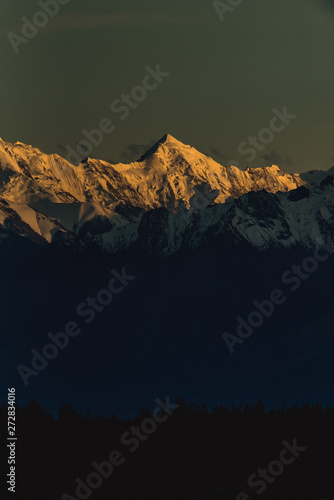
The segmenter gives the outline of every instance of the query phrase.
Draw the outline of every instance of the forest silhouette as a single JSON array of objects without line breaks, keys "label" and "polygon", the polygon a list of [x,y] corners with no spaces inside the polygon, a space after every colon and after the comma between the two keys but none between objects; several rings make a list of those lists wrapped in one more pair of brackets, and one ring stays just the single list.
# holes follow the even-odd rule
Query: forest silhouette
[{"label": "forest silhouette", "polygon": [[[333,461],[333,430],[334,408],[323,408],[319,405],[306,405],[267,410],[261,400],[256,405],[234,406],[217,406],[211,410],[179,398],[177,402],[178,408],[147,437],[133,452],[121,443],[120,437],[134,425],[138,426],[147,418],[152,417],[152,410],[144,405],[135,418],[119,419],[116,414],[109,417],[79,413],[66,403],[61,406],[57,416],[50,414],[34,399],[26,407],[17,407],[17,488],[16,499],[21,500],[60,500],[65,493],[70,496],[62,498],[75,498],[76,478],[80,478],[84,483],[89,474],[97,471],[92,468],[92,462],[99,464],[106,461],[112,450],[119,450],[125,460],[121,466],[115,467],[109,478],[103,479],[101,486],[92,490],[86,497],[98,500],[125,499],[233,499],[240,498],[280,500],[318,500],[334,498]],[[260,468],[266,468],[271,461],[278,459],[284,441],[292,444],[295,439],[299,445],[306,448],[272,483],[268,484],[262,495],[257,493],[258,488],[251,488],[247,483],[248,478]],[[7,407],[3,404],[0,411],[1,428],[6,429]],[[7,465],[3,462],[2,471],[7,470]]]}]

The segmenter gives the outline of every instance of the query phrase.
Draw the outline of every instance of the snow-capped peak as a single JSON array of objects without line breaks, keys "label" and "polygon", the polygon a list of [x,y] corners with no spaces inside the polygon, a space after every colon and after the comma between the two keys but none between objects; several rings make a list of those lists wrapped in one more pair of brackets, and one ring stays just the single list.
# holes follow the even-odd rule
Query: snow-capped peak
[{"label": "snow-capped peak", "polygon": [[[92,230],[92,221],[99,221],[99,231],[109,231],[116,226],[125,227],[132,221],[138,222],[144,213],[155,208],[165,208],[171,213],[178,214],[180,207],[190,209],[225,203],[228,200],[238,199],[244,194],[263,190],[271,193],[291,191],[307,183],[299,174],[288,174],[275,165],[256,168],[248,168],[243,171],[233,166],[223,166],[189,145],[185,145],[170,134],[166,134],[150,148],[140,160],[127,164],[111,164],[105,161],[90,158],[76,167],[57,154],[46,155],[35,147],[18,142],[13,144],[0,139],[0,199],[9,204],[12,216],[14,212],[37,233],[48,241],[52,240],[52,235],[62,227],[64,231],[77,232],[83,230]],[[3,205],[0,209],[0,226],[4,226],[10,211]]]}]

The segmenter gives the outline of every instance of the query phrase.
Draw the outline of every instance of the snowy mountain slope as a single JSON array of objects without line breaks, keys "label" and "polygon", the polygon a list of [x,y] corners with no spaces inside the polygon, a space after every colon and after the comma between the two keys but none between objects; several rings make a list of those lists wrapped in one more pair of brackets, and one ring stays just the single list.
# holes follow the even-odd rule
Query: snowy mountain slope
[{"label": "snowy mountain slope", "polygon": [[211,186],[207,194],[208,204],[215,202],[223,203],[230,197],[236,198],[251,190],[256,191],[264,189],[270,192],[285,191],[293,189],[305,183],[298,174],[290,175],[281,170],[276,166],[254,169],[247,168],[244,172],[233,166],[223,167],[212,159],[200,153],[192,147],[183,144],[168,134],[137,162],[126,165],[121,164],[112,166],[125,177],[128,183],[140,196],[144,203],[145,208],[154,208],[163,206],[169,209],[176,209],[181,201],[188,207],[191,206],[191,201],[196,194],[195,187],[205,184]]},{"label": "snowy mountain slope", "polygon": [[211,191],[218,190],[209,201],[223,202],[230,197],[237,197],[251,190],[255,191],[265,189],[271,192],[291,190],[305,183],[298,174],[290,175],[275,166],[242,171],[235,166],[224,167],[191,147],[183,144],[167,134],[140,161],[129,164],[112,165],[102,160],[89,159],[75,167],[66,160],[57,155],[45,155],[36,148],[19,143],[11,144],[0,140],[0,162],[1,166],[0,183],[0,196],[10,201],[30,204],[43,199],[58,203],[88,202],[99,204],[106,210],[110,210],[117,201],[145,209],[156,208],[162,206],[174,210],[182,200],[189,208],[190,201],[195,194],[194,188],[204,183],[210,184]]},{"label": "snowy mountain slope", "polygon": [[[198,211],[187,218],[179,214],[174,214],[163,208],[147,212],[133,230],[132,237],[137,233],[137,244],[153,254],[164,255],[169,255],[182,250],[192,250],[207,241],[212,241],[216,238],[222,238],[237,244],[245,240],[252,246],[262,250],[272,247],[279,248],[287,248],[299,245],[312,249],[318,246],[321,242],[326,241],[334,236],[334,185],[328,185],[313,192],[304,187],[302,194],[295,190],[287,193],[249,192],[238,199],[222,204],[217,204]],[[119,241],[112,232],[102,236],[103,246],[109,251],[113,252],[117,246]],[[123,242],[122,248],[126,247]]]},{"label": "snowy mountain slope", "polygon": [[315,170],[313,170],[300,174],[301,179],[311,186],[318,186],[324,179],[330,175],[334,175],[334,166],[327,171]]},{"label": "snowy mountain slope", "polygon": [[0,227],[7,229],[20,226],[19,234],[34,235],[49,243],[59,238],[59,234],[68,237],[89,235],[107,251],[112,252],[138,245],[161,254],[168,254],[198,246],[207,238],[228,234],[238,241],[242,239],[260,249],[270,246],[289,246],[298,243],[307,246],[333,229],[332,219],[334,196],[330,172],[313,171],[305,174],[289,174],[274,166],[242,170],[233,166],[225,167],[167,134],[135,163],[113,165],[101,160],[87,159],[76,167],[58,155],[46,155],[36,148],[18,142],[13,144],[0,140]]},{"label": "snowy mountain slope", "polygon": [[0,198],[0,227],[13,232],[22,236],[27,237],[39,243],[52,242],[54,234],[67,233],[66,229],[55,219],[50,218],[34,210],[27,205],[9,202]]}]

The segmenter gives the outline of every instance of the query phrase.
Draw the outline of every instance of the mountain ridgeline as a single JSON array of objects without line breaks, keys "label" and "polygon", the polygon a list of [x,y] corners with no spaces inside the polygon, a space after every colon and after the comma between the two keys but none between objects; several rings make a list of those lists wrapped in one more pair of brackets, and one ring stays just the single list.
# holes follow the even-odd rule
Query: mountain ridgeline
[{"label": "mountain ridgeline", "polygon": [[[0,278],[0,327],[6,342],[1,367],[4,395],[8,386],[18,387],[18,400],[24,405],[34,396],[52,412],[65,401],[79,410],[86,409],[126,415],[163,394],[207,404],[254,403],[261,397],[268,406],[310,403],[333,404],[332,346],[334,260],[327,240],[334,238],[334,178],[331,172],[314,171],[299,175],[287,174],[276,166],[244,170],[230,166],[226,168],[167,134],[138,161],[127,165],[87,159],[76,167],[57,155],[46,155],[31,146],[0,142],[0,255],[2,266]],[[74,320],[80,328],[81,334],[69,340],[66,349],[57,348],[57,358],[43,363],[43,370],[28,372],[26,386],[17,366],[32,367],[34,352],[42,353],[45,345]],[[110,283],[113,290],[115,273],[136,276],[109,301],[106,286]],[[249,324],[260,315],[262,319],[256,327]],[[328,245],[329,253],[323,248],[315,254],[321,244]],[[100,299],[95,311],[89,305]]]},{"label": "mountain ridgeline", "polygon": [[191,250],[201,245],[207,238],[226,237],[237,243],[245,240],[258,249],[299,245],[312,248],[320,238],[326,239],[333,229],[332,220],[334,193],[332,170],[326,172],[314,171],[303,174],[288,174],[275,165],[243,170],[233,166],[225,167],[167,134],[143,155],[139,161],[128,164],[113,164],[90,158],[75,166],[56,154],[45,155],[36,148],[18,142],[13,144],[0,140],[0,228],[7,232],[22,236],[42,245],[56,242],[83,246],[93,243],[111,254],[136,246],[159,255],[170,255],[182,249]]}]

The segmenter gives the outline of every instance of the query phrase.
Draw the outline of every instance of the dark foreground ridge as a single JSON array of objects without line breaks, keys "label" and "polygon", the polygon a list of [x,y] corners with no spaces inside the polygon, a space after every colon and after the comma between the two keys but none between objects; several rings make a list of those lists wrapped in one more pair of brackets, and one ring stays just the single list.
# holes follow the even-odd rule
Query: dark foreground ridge
[{"label": "dark foreground ridge", "polygon": [[[40,500],[51,499],[91,499],[97,500],[122,499],[208,499],[245,500],[257,498],[275,500],[313,500],[332,499],[334,490],[332,464],[334,408],[323,408],[319,405],[305,405],[266,411],[263,403],[234,407],[219,406],[210,411],[205,407],[186,402],[182,399],[168,402],[166,397],[166,404],[158,399],[161,411],[155,413],[159,422],[155,427],[150,424],[153,407],[144,406],[135,418],[119,419],[115,414],[109,417],[79,414],[66,403],[60,407],[57,419],[34,400],[24,407],[17,407],[18,444],[17,449],[17,489],[16,498]],[[1,428],[5,430],[7,410],[3,404],[0,411]]]}]

